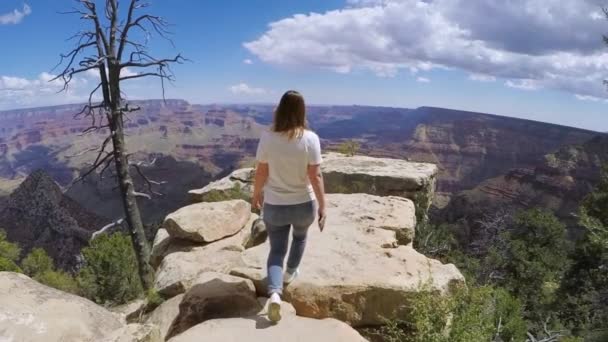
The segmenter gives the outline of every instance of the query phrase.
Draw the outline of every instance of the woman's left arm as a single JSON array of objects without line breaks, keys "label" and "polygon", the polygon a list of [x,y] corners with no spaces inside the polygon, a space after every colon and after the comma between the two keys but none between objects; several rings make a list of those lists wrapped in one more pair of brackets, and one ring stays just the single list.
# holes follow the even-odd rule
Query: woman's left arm
[{"label": "woman's left arm", "polygon": [[258,162],[257,164],[254,183],[254,190],[252,200],[252,208],[260,210],[263,205],[263,188],[268,178],[269,174],[269,164],[267,163]]}]

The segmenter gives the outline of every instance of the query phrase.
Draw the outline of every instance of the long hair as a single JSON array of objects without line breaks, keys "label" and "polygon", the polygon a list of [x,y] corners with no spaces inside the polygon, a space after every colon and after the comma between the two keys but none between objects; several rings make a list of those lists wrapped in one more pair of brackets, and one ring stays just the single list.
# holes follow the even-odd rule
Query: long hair
[{"label": "long hair", "polygon": [[307,128],[305,102],[303,97],[298,91],[290,90],[283,95],[275,112],[272,131],[286,135],[290,140],[292,139],[301,137]]}]

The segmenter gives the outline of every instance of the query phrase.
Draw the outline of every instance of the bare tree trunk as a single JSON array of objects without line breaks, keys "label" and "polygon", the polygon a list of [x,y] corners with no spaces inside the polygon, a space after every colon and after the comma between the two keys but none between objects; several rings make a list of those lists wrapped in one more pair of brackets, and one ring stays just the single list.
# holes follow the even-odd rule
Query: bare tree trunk
[{"label": "bare tree trunk", "polygon": [[114,151],[113,150],[115,164],[126,219],[137,258],[139,274],[144,288],[147,290],[153,287],[153,270],[149,264],[150,256],[150,248],[146,238],[143,224],[138,206],[136,201],[135,190],[132,178],[129,171],[129,166],[125,149],[123,121],[121,112],[111,114],[115,118],[112,122],[111,128]]},{"label": "bare tree trunk", "polygon": [[[159,16],[147,14],[135,15],[137,11],[148,7],[149,4],[141,0],[130,0],[126,17],[122,21],[119,17],[119,0],[105,0],[102,10],[98,11],[96,0],[77,0],[84,9],[75,8],[71,13],[80,15],[82,19],[92,22],[92,28],[76,34],[77,46],[67,54],[62,54],[60,64],[67,60],[64,70],[53,80],[62,79],[66,91],[74,76],[91,70],[98,71],[100,76],[100,82],[90,94],[88,103],[77,116],[83,115],[92,119],[92,125],[82,133],[95,132],[102,128],[109,128],[111,132],[99,148],[97,157],[90,170],[78,177],[77,182],[101,167],[101,177],[114,160],[125,215],[138,263],[138,269],[143,287],[148,291],[153,285],[153,270],[149,263],[150,255],[150,247],[147,241],[141,216],[136,200],[138,195],[145,195],[136,191],[130,171],[132,165],[148,185],[148,190],[153,193],[152,185],[161,183],[149,180],[140,170],[137,163],[130,164],[124,138],[124,115],[140,109],[122,105],[121,82],[142,78],[154,77],[160,79],[164,97],[164,82],[174,80],[169,65],[173,63],[180,63],[185,59],[179,54],[173,58],[158,59],[151,56],[147,50],[147,39],[152,31],[168,40],[167,22]],[[130,33],[133,29],[142,32],[146,38],[144,43],[131,39]],[[121,77],[121,70],[127,68],[142,71]],[[99,91],[103,93],[103,101],[94,104],[94,95]],[[111,139],[113,146],[113,152],[105,151]],[[129,56],[128,60],[123,60],[123,54]],[[148,70],[153,67],[158,68],[155,72]],[[89,55],[81,56],[86,50]],[[108,123],[103,122],[103,115]]]}]

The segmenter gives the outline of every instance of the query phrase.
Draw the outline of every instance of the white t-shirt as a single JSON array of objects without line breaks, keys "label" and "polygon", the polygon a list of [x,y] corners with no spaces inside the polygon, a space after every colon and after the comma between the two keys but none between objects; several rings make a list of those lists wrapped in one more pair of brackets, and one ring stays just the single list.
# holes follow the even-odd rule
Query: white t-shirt
[{"label": "white t-shirt", "polygon": [[269,131],[263,132],[258,146],[256,158],[258,162],[269,164],[269,176],[264,188],[264,202],[273,205],[289,205],[305,203],[315,199],[314,191],[309,181],[307,171],[309,165],[319,165],[322,161],[319,137],[314,132],[306,130],[300,138],[289,139],[286,135]]}]

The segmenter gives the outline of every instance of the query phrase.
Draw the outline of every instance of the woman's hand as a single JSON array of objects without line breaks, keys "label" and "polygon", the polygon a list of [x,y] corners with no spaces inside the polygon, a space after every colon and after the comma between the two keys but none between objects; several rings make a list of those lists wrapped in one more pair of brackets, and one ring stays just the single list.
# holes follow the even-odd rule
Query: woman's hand
[{"label": "woman's hand", "polygon": [[263,196],[261,192],[254,192],[251,203],[252,208],[256,210],[261,210],[263,205]]},{"label": "woman's hand", "polygon": [[319,207],[318,212],[318,223],[320,231],[323,232],[325,225],[326,217],[326,212],[324,207]]}]

